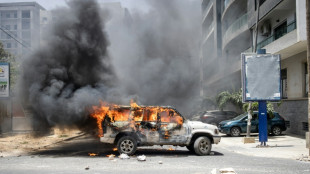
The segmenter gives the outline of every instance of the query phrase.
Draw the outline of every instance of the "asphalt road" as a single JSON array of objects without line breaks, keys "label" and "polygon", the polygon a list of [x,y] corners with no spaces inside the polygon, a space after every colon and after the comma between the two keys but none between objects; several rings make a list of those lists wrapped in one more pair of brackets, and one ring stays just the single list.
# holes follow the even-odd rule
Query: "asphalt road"
[{"label": "asphalt road", "polygon": [[[233,168],[239,174],[261,174],[265,173],[298,174],[306,174],[310,173],[310,163],[287,159],[265,158],[248,156],[231,152],[214,145],[212,152],[215,154],[208,156],[197,156],[191,153],[185,148],[178,147],[172,151],[167,149],[172,146],[146,148],[138,149],[136,155],[146,155],[146,161],[142,162],[138,161],[135,155],[128,159],[124,160],[118,158],[114,161],[108,159],[105,155],[113,154],[118,155],[117,152],[113,152],[112,147],[105,146],[96,139],[82,137],[62,143],[34,153],[28,156],[10,157],[4,157],[0,158],[0,173],[7,174],[31,173],[32,174],[43,174],[54,173],[59,174],[64,173],[68,174],[85,173],[92,173],[96,174],[105,173],[119,173],[123,174],[132,173],[136,174],[139,173],[155,174],[168,173],[186,174],[190,173],[199,174],[205,173],[209,174],[215,168]],[[95,153],[99,156],[89,156],[89,153]]]}]

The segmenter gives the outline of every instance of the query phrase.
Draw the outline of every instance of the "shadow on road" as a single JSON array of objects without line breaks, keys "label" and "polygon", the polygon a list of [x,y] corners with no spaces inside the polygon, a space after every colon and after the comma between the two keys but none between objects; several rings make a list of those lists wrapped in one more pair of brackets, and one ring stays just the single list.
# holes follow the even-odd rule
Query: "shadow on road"
[{"label": "shadow on road", "polygon": [[[89,158],[98,157],[107,157],[107,155],[115,154],[113,155],[118,156],[120,155],[117,151],[113,151],[114,146],[112,145],[100,143],[97,138],[89,137],[79,137],[79,138],[64,142],[58,144],[53,146],[49,146],[44,149],[41,149],[30,154],[31,155],[47,156],[58,157],[72,157],[76,156],[83,157],[91,157]],[[179,147],[175,148],[171,146],[163,146],[165,147],[157,146],[149,147],[139,147],[134,155],[138,156],[143,154],[149,156],[159,156],[174,157],[178,157],[197,156],[193,153],[184,148]],[[212,156],[222,156],[224,155],[218,152],[212,151]],[[96,156],[90,156],[91,153]]]}]

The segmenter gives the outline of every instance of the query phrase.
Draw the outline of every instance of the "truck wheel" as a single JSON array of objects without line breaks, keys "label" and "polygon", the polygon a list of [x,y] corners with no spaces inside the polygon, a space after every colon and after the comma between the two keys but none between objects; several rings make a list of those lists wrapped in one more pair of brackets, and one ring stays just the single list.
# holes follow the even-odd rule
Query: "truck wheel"
[{"label": "truck wheel", "polygon": [[196,139],[194,143],[194,150],[196,154],[201,156],[208,155],[210,154],[212,146],[210,139],[207,137],[200,137]]},{"label": "truck wheel", "polygon": [[121,154],[123,153],[129,155],[133,155],[135,152],[137,148],[137,142],[133,137],[127,136],[123,136],[125,137],[120,138],[117,143],[117,148],[119,153]]},{"label": "truck wheel", "polygon": [[236,137],[240,136],[241,131],[240,128],[236,127],[232,127],[234,128],[231,128],[230,133],[232,137]]},{"label": "truck wheel", "polygon": [[195,152],[194,149],[193,144],[189,144],[191,145],[185,147],[191,152]]},{"label": "truck wheel", "polygon": [[271,129],[272,134],[276,136],[281,135],[282,131],[280,127],[279,126],[276,126],[272,127],[272,131]]}]

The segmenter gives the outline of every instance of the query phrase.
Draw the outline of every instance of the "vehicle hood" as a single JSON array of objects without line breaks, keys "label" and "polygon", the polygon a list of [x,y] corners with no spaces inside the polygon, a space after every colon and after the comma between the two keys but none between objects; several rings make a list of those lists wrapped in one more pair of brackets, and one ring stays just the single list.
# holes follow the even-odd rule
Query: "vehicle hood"
[{"label": "vehicle hood", "polygon": [[188,121],[188,125],[192,128],[197,129],[217,129],[217,126],[201,122],[202,121]]},{"label": "vehicle hood", "polygon": [[219,124],[223,125],[229,122],[234,122],[236,120],[225,120],[219,123]]}]

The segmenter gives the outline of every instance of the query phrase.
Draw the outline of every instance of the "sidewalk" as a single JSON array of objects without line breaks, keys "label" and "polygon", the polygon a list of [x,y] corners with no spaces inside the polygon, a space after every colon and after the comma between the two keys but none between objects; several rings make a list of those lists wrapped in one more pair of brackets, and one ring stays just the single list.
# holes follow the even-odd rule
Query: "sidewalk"
[{"label": "sidewalk", "polygon": [[274,136],[269,136],[267,143],[268,147],[256,147],[260,144],[258,139],[258,135],[252,137],[255,137],[255,143],[247,144],[242,143],[242,137],[228,137],[223,135],[220,142],[218,146],[232,152],[240,153],[246,155],[262,157],[279,158],[298,159],[302,157],[302,155],[307,156],[309,155],[309,149],[306,148],[306,140],[300,137],[290,135]]}]

